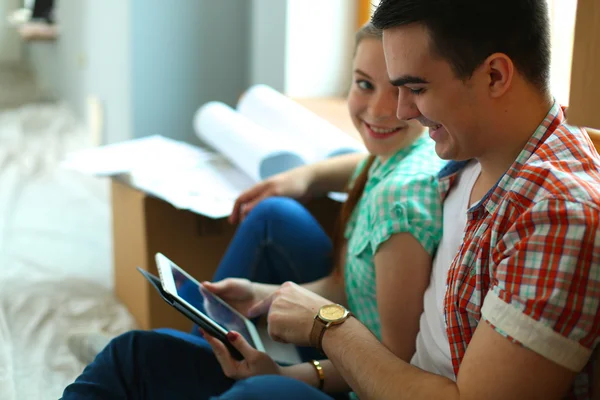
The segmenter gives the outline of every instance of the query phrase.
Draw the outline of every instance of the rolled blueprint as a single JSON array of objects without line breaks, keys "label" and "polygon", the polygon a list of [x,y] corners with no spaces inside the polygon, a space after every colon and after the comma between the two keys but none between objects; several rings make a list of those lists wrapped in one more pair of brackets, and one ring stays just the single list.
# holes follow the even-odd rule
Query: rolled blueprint
[{"label": "rolled blueprint", "polygon": [[223,103],[217,102],[208,102],[195,113],[194,124],[195,131],[200,138],[219,152],[232,163],[256,181],[260,181],[269,177],[296,167],[306,164],[307,160],[295,150],[297,146],[288,137],[268,130],[242,115]]},{"label": "rolled blueprint", "polygon": [[251,87],[240,100],[237,107],[239,113],[253,120],[256,124],[287,138],[296,144],[310,149],[310,154],[306,157],[308,162],[313,162],[339,155],[356,152],[364,152],[365,148],[362,144],[335,126],[279,92],[268,86],[260,84]]}]

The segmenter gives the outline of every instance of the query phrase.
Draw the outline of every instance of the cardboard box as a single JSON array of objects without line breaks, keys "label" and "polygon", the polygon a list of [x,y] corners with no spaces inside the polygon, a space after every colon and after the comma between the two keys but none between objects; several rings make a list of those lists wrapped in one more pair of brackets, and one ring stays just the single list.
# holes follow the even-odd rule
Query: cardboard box
[{"label": "cardboard box", "polygon": [[[142,192],[115,178],[112,181],[112,203],[115,289],[117,296],[131,312],[141,329],[152,329],[166,327],[187,331],[191,329],[191,323],[163,301],[151,286],[136,269],[137,266],[157,275],[154,254],[160,251],[200,281],[210,280],[235,231],[235,227],[229,224],[226,219],[214,220],[186,210],[177,209],[167,202]],[[332,233],[341,204],[327,198],[312,200],[306,205],[328,233]]]},{"label": "cardboard box", "polygon": [[134,267],[140,267],[156,275],[157,271],[154,259],[155,252],[161,252],[192,274],[199,280],[209,280],[234,231],[225,221],[217,221],[202,217],[191,212],[177,209],[166,202],[135,189],[116,179],[112,180],[112,200],[115,292],[118,298],[125,304],[136,320],[140,328],[145,329],[168,327],[189,330],[189,321],[180,315],[163,301]]}]

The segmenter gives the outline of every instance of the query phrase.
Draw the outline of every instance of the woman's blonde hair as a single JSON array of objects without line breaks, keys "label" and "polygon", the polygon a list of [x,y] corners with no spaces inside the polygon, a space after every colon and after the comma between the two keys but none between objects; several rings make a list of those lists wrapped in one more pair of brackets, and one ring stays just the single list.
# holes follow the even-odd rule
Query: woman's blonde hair
[{"label": "woman's blonde hair", "polygon": [[374,26],[369,22],[361,27],[355,34],[355,45],[354,49],[356,53],[356,49],[362,40],[369,38],[372,38],[380,40],[382,39],[383,30],[379,29]]},{"label": "woman's blonde hair", "polygon": [[[337,277],[343,276],[343,269],[345,262],[345,258],[342,252],[345,241],[345,233],[346,227],[355,209],[363,194],[368,178],[369,171],[375,159],[375,155],[369,155],[360,173],[353,182],[350,182],[347,189],[348,193],[348,197],[346,201],[342,206],[333,235],[333,255],[334,259],[333,272]],[[367,23],[356,32],[355,37],[355,46],[354,50],[355,54],[360,43],[365,39],[371,38],[381,40],[383,31],[375,27],[371,23]]]}]

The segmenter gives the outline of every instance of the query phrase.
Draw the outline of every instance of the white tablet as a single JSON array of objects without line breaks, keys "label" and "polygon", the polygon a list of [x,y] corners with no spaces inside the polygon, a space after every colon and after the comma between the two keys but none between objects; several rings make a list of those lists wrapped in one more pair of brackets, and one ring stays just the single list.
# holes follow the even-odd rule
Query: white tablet
[{"label": "white tablet", "polygon": [[[254,324],[244,316],[221,299],[207,290],[196,280],[161,253],[157,253],[155,257],[161,283],[164,290],[177,301],[193,312],[198,317],[211,326],[215,330],[220,333],[218,338],[223,340],[228,331],[233,330],[243,335],[250,345],[260,351],[264,351],[264,346]],[[195,307],[185,298],[186,296],[181,289],[185,286],[187,294],[191,290],[201,295],[198,298],[203,302],[204,312]]]}]

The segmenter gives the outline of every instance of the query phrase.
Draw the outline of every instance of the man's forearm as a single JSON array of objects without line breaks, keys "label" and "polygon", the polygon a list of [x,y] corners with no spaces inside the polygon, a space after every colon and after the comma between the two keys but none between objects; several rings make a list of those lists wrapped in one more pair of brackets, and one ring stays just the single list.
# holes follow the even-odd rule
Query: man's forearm
[{"label": "man's forearm", "polygon": [[374,335],[355,318],[351,318],[339,326],[335,326],[327,330],[323,338],[323,349],[344,379],[358,395],[362,399],[426,400],[437,399],[458,399],[459,395],[456,384],[447,378],[426,372],[403,361],[390,352]]}]

